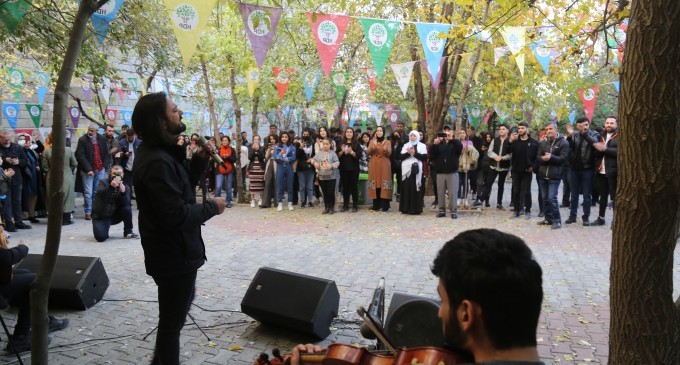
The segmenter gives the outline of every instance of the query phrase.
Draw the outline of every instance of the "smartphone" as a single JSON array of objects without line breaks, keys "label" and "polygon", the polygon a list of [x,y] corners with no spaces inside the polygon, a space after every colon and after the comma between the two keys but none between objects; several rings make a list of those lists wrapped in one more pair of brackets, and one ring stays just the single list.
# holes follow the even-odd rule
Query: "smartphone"
[{"label": "smartphone", "polygon": [[446,137],[446,133],[437,133],[437,137],[440,138],[444,138]]}]

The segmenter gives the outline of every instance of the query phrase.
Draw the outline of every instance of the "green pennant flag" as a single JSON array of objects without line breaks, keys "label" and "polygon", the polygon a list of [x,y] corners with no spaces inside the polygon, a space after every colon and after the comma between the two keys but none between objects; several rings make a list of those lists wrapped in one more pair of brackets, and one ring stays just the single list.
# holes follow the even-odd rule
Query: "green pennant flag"
[{"label": "green pennant flag", "polygon": [[480,122],[482,115],[482,110],[481,105],[473,105],[469,106],[466,106],[467,113],[469,122],[476,128],[477,128]]},{"label": "green pennant flag", "polygon": [[366,131],[367,127],[368,117],[368,112],[366,111],[360,111],[359,116],[361,124],[362,131]]},{"label": "green pennant flag", "polygon": [[375,70],[378,76],[378,80],[381,80],[382,76],[392,48],[394,39],[399,28],[400,22],[379,19],[359,18],[366,37],[369,50],[371,54]]},{"label": "green pennant flag", "polygon": [[18,69],[14,68],[10,68],[8,71],[9,79],[9,84],[13,92],[15,99],[19,100],[24,85],[25,77],[22,71]]},{"label": "green pennant flag", "polygon": [[342,104],[343,99],[347,88],[347,71],[334,71],[330,73],[330,75],[332,81],[333,87],[336,93],[337,100],[339,105]]},{"label": "green pennant flag", "polygon": [[131,87],[135,94],[138,92],[139,84],[139,79],[136,77],[129,77],[128,80]]},{"label": "green pennant flag", "polygon": [[0,1],[0,18],[10,32],[10,33],[15,34],[18,25],[27,12],[31,5],[32,0],[10,0],[6,1]]},{"label": "green pennant flag", "polygon": [[42,106],[38,104],[25,104],[26,107],[36,128],[40,128],[41,115],[42,111]]}]

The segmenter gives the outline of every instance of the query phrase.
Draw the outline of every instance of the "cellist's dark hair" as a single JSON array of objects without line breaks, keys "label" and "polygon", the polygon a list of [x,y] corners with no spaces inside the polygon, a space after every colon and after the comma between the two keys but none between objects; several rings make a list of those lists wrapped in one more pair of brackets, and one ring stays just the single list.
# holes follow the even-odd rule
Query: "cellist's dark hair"
[{"label": "cellist's dark hair", "polygon": [[481,306],[484,328],[493,347],[498,350],[504,350],[521,347],[536,346],[536,331],[540,314],[543,296],[541,267],[534,258],[530,249],[523,240],[516,236],[493,229],[478,229],[462,232],[444,245],[437,255],[431,267],[432,273],[440,278],[449,300],[449,309],[453,314],[463,300],[471,301]]},{"label": "cellist's dark hair", "polygon": [[170,134],[166,129],[165,125],[168,121],[166,114],[168,96],[163,91],[156,93],[150,93],[140,98],[135,107],[132,116],[132,127],[143,141],[146,145],[163,146],[170,146],[176,144],[176,137]]}]

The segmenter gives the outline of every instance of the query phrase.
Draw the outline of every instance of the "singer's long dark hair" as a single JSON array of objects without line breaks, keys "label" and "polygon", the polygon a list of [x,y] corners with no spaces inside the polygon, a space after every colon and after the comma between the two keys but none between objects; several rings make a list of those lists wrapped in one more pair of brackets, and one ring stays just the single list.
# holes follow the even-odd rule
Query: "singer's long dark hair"
[{"label": "singer's long dark hair", "polygon": [[171,146],[177,143],[176,137],[167,132],[165,125],[167,121],[166,113],[168,96],[163,92],[150,93],[140,98],[134,109],[132,117],[132,127],[140,138],[142,139],[144,144],[156,146]]}]

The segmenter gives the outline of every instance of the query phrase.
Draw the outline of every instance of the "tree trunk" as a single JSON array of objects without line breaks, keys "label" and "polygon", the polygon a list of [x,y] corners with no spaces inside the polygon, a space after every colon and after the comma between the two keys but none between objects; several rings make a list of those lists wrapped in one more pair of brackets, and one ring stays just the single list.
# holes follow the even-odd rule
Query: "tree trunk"
[{"label": "tree trunk", "polygon": [[52,132],[53,140],[51,165],[56,167],[50,172],[49,181],[50,188],[47,193],[49,201],[49,216],[43,257],[35,280],[30,288],[32,341],[31,352],[32,363],[40,365],[48,363],[47,341],[48,325],[48,318],[47,309],[49,290],[54,272],[60,243],[63,214],[63,184],[64,178],[63,174],[65,143],[65,129],[67,121],[67,108],[70,86],[85,33],[91,15],[104,4],[106,0],[83,0],[80,4],[75,17],[67,49],[54,91],[54,110]]},{"label": "tree trunk", "polygon": [[609,354],[609,364],[680,364],[680,311],[673,300],[673,263],[680,218],[679,202],[680,198],[680,144],[680,87],[680,1],[641,0],[632,2],[631,14],[621,78],[621,97],[619,105],[620,125],[618,192],[616,197],[610,278],[611,316]]},{"label": "tree trunk", "polygon": [[[207,97],[210,116],[215,138],[218,138],[219,134],[219,130],[217,117],[215,113],[214,103],[214,99],[212,97],[210,84],[207,69],[203,55],[200,56],[201,67],[205,83]],[[221,141],[216,141],[216,144],[219,150],[219,148]]]},{"label": "tree trunk", "polygon": [[252,132],[251,141],[253,141],[255,135],[258,135],[259,123],[258,109],[259,105],[260,95],[257,93],[257,89],[254,94],[252,110],[251,127]]},{"label": "tree trunk", "polygon": [[[242,142],[241,135],[241,109],[236,91],[236,79],[234,66],[230,70],[230,85],[233,107],[236,129],[236,154],[240,157],[240,150]],[[238,156],[235,163],[236,183],[238,194],[238,203],[247,203],[248,200],[246,196],[245,185],[244,187],[241,165],[239,157]],[[231,57],[227,57],[228,64],[233,64]]]}]

